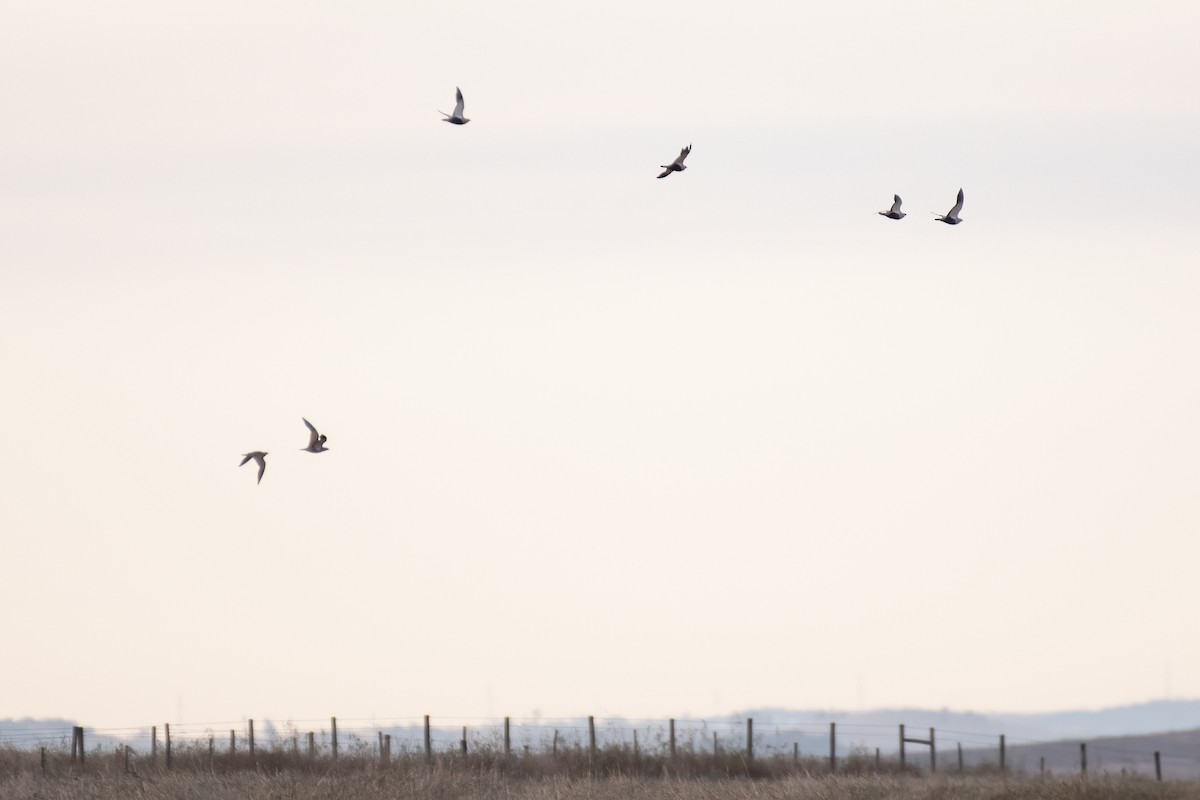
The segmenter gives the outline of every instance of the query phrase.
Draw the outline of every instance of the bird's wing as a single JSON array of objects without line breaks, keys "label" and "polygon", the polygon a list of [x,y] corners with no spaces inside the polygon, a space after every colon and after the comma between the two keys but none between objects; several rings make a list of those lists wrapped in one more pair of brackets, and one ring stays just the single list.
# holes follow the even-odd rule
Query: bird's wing
[{"label": "bird's wing", "polygon": [[682,165],[684,161],[690,153],[692,147],[690,143],[688,146],[682,149],[680,154],[677,158],[673,163],[677,165]]},{"label": "bird's wing", "polygon": [[960,189],[957,195],[957,201],[947,216],[952,217],[957,217],[962,208],[964,200],[964,194],[962,189]]},{"label": "bird's wing", "polygon": [[244,465],[253,457],[249,454],[246,454],[238,465],[239,467]]},{"label": "bird's wing", "polygon": [[902,201],[899,195],[894,195],[894,202],[890,210],[893,213],[898,212],[900,209]]},{"label": "bird's wing", "polygon": [[456,103],[453,116],[456,117],[462,117],[464,110],[464,100],[460,89],[456,88]]},{"label": "bird's wing", "polygon": [[306,419],[302,418],[303,421],[310,433],[309,442],[309,447],[312,447],[314,443],[318,440],[318,433],[314,426]]},{"label": "bird's wing", "polygon": [[670,174],[673,170],[667,167],[661,174],[656,177],[660,178],[664,178]]},{"label": "bird's wing", "polygon": [[257,483],[261,483],[261,480],[265,471],[265,458],[257,457],[256,460],[258,462],[259,466],[258,474],[257,479]]}]

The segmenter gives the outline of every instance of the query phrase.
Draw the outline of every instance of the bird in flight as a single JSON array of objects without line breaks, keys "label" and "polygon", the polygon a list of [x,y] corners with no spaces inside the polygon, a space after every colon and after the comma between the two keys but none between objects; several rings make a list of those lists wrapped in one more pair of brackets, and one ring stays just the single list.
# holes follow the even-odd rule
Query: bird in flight
[{"label": "bird in flight", "polygon": [[260,451],[253,451],[244,455],[243,459],[238,466],[244,465],[252,459],[258,464],[258,474],[257,483],[261,483],[261,480],[265,471],[265,458],[269,453]]},{"label": "bird in flight", "polygon": [[891,219],[897,220],[906,216],[906,214],[900,210],[902,201],[899,195],[894,195],[894,201],[891,207],[888,211],[879,211],[877,213]]},{"label": "bird in flight", "polygon": [[453,114],[449,114],[439,111],[437,112],[444,115],[444,121],[457,125],[463,125],[470,121],[468,118],[463,117],[464,105],[464,101],[462,93],[460,89],[456,86],[456,103]]},{"label": "bird in flight", "polygon": [[302,419],[309,431],[309,442],[307,447],[301,449],[314,453],[319,453],[329,450],[325,445],[327,438],[324,434],[319,434],[315,427],[306,419],[302,417]]},{"label": "bird in flight", "polygon": [[692,148],[691,143],[680,151],[680,155],[669,165],[660,165],[665,171],[656,177],[661,179],[674,172],[681,172],[687,168],[683,163],[689,154]]},{"label": "bird in flight", "polygon": [[964,200],[964,194],[961,187],[957,195],[957,202],[947,214],[943,216],[939,216],[934,212],[938,221],[942,221],[950,225],[957,225],[962,221],[958,216],[962,208]]}]

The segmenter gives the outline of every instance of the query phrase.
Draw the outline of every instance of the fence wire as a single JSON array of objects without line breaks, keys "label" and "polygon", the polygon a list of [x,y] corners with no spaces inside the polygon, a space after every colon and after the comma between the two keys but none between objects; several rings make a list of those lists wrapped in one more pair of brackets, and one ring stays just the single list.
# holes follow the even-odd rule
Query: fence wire
[{"label": "fence wire", "polygon": [[[500,752],[506,748],[516,754],[591,748],[590,730],[594,729],[597,750],[631,750],[635,745],[644,754],[665,753],[670,747],[672,722],[676,749],[693,755],[747,751],[747,720],[593,718],[591,728],[587,718],[548,719],[525,717],[431,717],[427,733],[423,716],[336,719],[336,739],[341,752],[365,754],[382,752],[390,736],[390,755],[459,753],[465,739],[467,752]],[[251,746],[264,751],[330,754],[334,741],[334,719],[208,721],[120,727],[83,727],[88,752],[114,752],[126,748],[137,756],[165,751],[168,735],[173,747],[206,749],[222,753],[248,752]],[[1038,759],[1037,751],[1058,754],[1060,764],[1065,750],[1086,743],[1089,767],[1101,772],[1106,763],[1149,770],[1156,752],[1120,742],[1123,738],[1083,740],[1045,740],[1006,736],[1008,766],[1030,766],[1029,758]],[[831,723],[754,720],[751,745],[756,756],[830,758]],[[899,726],[881,723],[833,723],[833,754],[837,759],[886,757],[894,760],[899,754]],[[956,769],[959,750],[972,766],[998,762],[1000,736],[995,733],[934,728],[938,764],[945,770]],[[72,726],[11,727],[0,727],[0,749],[69,751],[74,741]],[[1200,734],[1196,753],[1170,749],[1157,751],[1160,759],[1200,771]],[[906,760],[915,767],[929,764],[931,748],[922,744],[905,744]],[[905,737],[925,739],[929,728],[905,726]]]}]

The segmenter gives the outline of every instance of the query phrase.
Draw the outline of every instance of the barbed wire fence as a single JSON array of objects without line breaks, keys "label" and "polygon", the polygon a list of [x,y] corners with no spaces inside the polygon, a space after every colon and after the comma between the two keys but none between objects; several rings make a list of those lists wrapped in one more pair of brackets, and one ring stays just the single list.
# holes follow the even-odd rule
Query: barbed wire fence
[{"label": "barbed wire fence", "polygon": [[55,726],[0,729],[0,771],[40,770],[43,775],[88,769],[88,759],[108,770],[326,768],[338,764],[374,768],[425,762],[496,767],[596,772],[642,772],[647,774],[743,772],[752,776],[900,770],[915,773],[1008,773],[1032,775],[1115,773],[1177,778],[1200,777],[1200,730],[1195,735],[1197,750],[1151,750],[1123,744],[1128,737],[1088,740],[1043,740],[989,733],[877,723],[783,722],[744,720],[581,718],[550,720],[534,717],[419,717],[298,719],[281,722],[250,719],[121,727]]}]

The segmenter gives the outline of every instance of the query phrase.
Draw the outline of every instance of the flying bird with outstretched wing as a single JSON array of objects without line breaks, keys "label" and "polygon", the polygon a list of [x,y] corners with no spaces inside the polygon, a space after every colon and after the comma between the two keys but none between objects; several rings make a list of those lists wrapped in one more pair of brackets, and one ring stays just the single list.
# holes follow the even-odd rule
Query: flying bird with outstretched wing
[{"label": "flying bird with outstretched wing", "polygon": [[437,112],[444,115],[444,121],[457,125],[463,125],[471,120],[463,116],[464,108],[464,100],[461,90],[456,86],[456,103],[453,114],[449,114],[439,111]]},{"label": "flying bird with outstretched wing", "polygon": [[957,225],[962,221],[958,216],[963,206],[964,200],[964,194],[961,187],[957,195],[957,202],[947,214],[943,215],[936,215],[936,212],[933,212],[938,220],[950,225]]},{"label": "flying bird with outstretched wing", "polygon": [[258,465],[258,470],[257,483],[261,483],[261,480],[265,471],[265,458],[269,453],[260,451],[253,451],[243,455],[243,460],[239,463],[239,467],[253,459]]},{"label": "flying bird with outstretched wing", "polygon": [[879,211],[877,213],[891,219],[897,220],[906,216],[906,214],[900,210],[902,201],[899,195],[894,195],[894,201],[891,207],[888,211]]},{"label": "flying bird with outstretched wing", "polygon": [[681,172],[687,168],[683,163],[691,151],[692,145],[690,144],[681,150],[680,155],[669,165],[659,165],[665,170],[657,177],[661,179],[674,172]]},{"label": "flying bird with outstretched wing", "polygon": [[328,438],[323,434],[319,434],[317,430],[307,419],[302,417],[303,422],[309,431],[309,441],[307,447],[301,449],[309,452],[316,453],[327,451],[329,448],[325,447],[325,443]]}]

